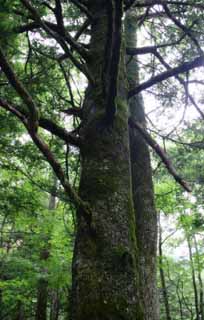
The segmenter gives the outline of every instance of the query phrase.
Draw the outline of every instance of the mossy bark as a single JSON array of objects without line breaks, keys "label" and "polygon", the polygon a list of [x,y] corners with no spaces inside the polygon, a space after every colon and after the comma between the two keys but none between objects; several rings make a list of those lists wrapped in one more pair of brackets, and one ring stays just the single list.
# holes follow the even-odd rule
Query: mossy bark
[{"label": "mossy bark", "polygon": [[136,246],[135,227],[135,219],[132,200],[132,190],[130,176],[130,161],[128,127],[128,113],[125,95],[124,68],[125,64],[121,53],[120,70],[120,79],[118,95],[116,102],[118,108],[112,128],[102,126],[104,117],[106,96],[104,96],[102,71],[104,63],[108,19],[104,1],[93,1],[90,7],[95,21],[92,27],[92,35],[91,44],[92,60],[89,66],[95,79],[95,86],[88,88],[83,111],[84,117],[80,133],[84,140],[84,144],[81,150],[81,164],[80,197],[89,203],[92,209],[92,222],[89,226],[80,210],[77,214],[78,222],[73,262],[73,279],[71,320],[117,320],[121,319],[132,320],[143,319],[137,296],[137,273],[135,259]]},{"label": "mossy bark", "polygon": [[[133,196],[136,224],[136,234],[138,246],[139,277],[140,281],[139,292],[141,301],[143,305],[144,315],[144,320],[155,320],[159,319],[158,304],[158,297],[156,281],[156,272],[157,268],[156,261],[157,235],[157,216],[154,201],[154,196],[149,149],[141,135],[134,129],[130,127],[130,144],[132,179]],[[137,47],[137,23],[135,10],[129,10],[126,16],[126,43],[127,47]],[[142,95],[140,94],[130,99],[129,106],[130,117],[144,127],[145,127],[145,120],[144,105]],[[133,58],[127,57],[127,74],[130,90],[139,84],[139,75],[137,59],[134,56]]]}]

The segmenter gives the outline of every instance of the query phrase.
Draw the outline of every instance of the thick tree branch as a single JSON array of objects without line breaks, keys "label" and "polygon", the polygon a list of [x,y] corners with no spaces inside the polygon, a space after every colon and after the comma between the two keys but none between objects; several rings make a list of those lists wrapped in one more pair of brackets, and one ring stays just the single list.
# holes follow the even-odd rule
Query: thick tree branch
[{"label": "thick tree branch", "polygon": [[38,111],[36,106],[32,98],[26,89],[16,75],[13,70],[11,66],[8,62],[0,46],[0,66],[2,70],[3,71],[12,87],[14,88],[28,108],[29,112],[30,119],[29,120],[30,128],[35,131],[37,129],[38,121]]},{"label": "thick tree branch", "polygon": [[93,17],[91,13],[90,11],[89,13],[89,11],[85,5],[80,2],[82,1],[74,0],[70,0],[70,2],[71,2],[77,7],[81,10],[81,12],[85,13],[88,18],[92,21],[93,21]]},{"label": "thick tree branch", "polygon": [[[44,129],[56,136],[62,140],[67,144],[70,144],[74,146],[79,147],[81,146],[81,139],[68,132],[63,128],[51,120],[44,118],[39,118],[39,126]],[[0,98],[0,107],[1,107],[10,112],[16,116],[25,124],[27,124],[28,115],[24,112],[17,106],[13,104],[12,104],[5,100]]]},{"label": "thick tree branch", "polygon": [[0,98],[0,107],[4,108],[7,112],[8,111],[17,117],[18,117],[19,121],[20,119],[21,121],[24,125],[27,124],[27,119],[25,115],[15,107],[6,101]]},{"label": "thick tree branch", "polygon": [[135,88],[129,91],[128,96],[128,98],[130,98],[136,94],[137,94],[146,89],[156,84],[169,78],[173,76],[177,76],[178,74],[186,72],[199,67],[204,66],[204,56],[199,56],[192,61],[183,63],[183,64],[177,67],[173,68],[170,69],[156,76],[151,78],[145,82],[142,83]]},{"label": "thick tree branch", "polygon": [[132,56],[146,54],[154,54],[156,53],[158,49],[166,48],[167,47],[174,46],[180,44],[181,41],[185,38],[186,34],[185,34],[176,41],[169,43],[165,43],[160,45],[150,46],[139,47],[135,48],[127,47],[126,50],[126,54]]},{"label": "thick tree branch", "polygon": [[19,120],[23,123],[27,130],[34,143],[41,152],[45,158],[48,163],[49,163],[64,189],[70,200],[76,207],[76,208],[80,209],[83,214],[84,218],[90,227],[91,223],[91,211],[89,205],[81,199],[75,191],[70,185],[68,181],[65,176],[64,172],[60,164],[56,159],[46,143],[40,138],[36,131],[31,130],[30,126],[28,124],[27,120],[23,114],[18,110],[12,106],[0,99],[0,105],[6,110],[17,116]]},{"label": "thick tree branch", "polygon": [[79,147],[81,146],[81,139],[75,136],[68,132],[63,128],[57,125],[57,124],[50,120],[45,118],[40,118],[39,121],[39,126],[43,128],[63,140],[68,144],[70,144],[74,146]]},{"label": "thick tree branch", "polygon": [[187,6],[193,7],[201,9],[204,9],[204,5],[200,3],[198,3],[198,4],[193,1],[185,1],[187,2],[181,1],[183,2],[179,1],[163,0],[146,0],[142,2],[137,1],[134,3],[134,7],[145,7],[159,5],[163,5],[165,3],[167,5],[172,5],[184,7]]},{"label": "thick tree branch", "polygon": [[147,144],[151,146],[152,148],[157,154],[159,156],[169,172],[174,178],[186,191],[191,192],[191,190],[187,183],[179,176],[172,164],[170,159],[168,158],[166,153],[158,144],[148,133],[139,123],[130,118],[129,119],[129,125],[133,128],[137,130],[143,137],[147,143]]},{"label": "thick tree branch", "polygon": [[[200,108],[198,106],[193,97],[188,91],[188,89],[185,81],[178,75],[176,75],[175,78],[179,81],[181,85],[183,85],[186,95],[189,99],[192,104],[196,109],[201,116],[204,121],[204,114]],[[155,55],[161,63],[161,64],[167,68],[167,70],[171,70],[171,68],[170,66],[163,58],[159,53],[160,52],[155,51]]]},{"label": "thick tree branch", "polygon": [[91,219],[92,215],[91,210],[88,204],[89,203],[84,202],[70,185],[68,181],[65,176],[64,172],[61,166],[57,160],[55,158],[53,154],[46,143],[35,133],[33,131],[29,131],[29,128],[27,128],[30,135],[35,145],[36,145],[52,168],[55,174],[59,180],[70,200],[75,206],[77,209],[81,209],[81,211],[83,214],[84,218],[89,226],[91,227]]},{"label": "thick tree branch", "polygon": [[[56,34],[47,26],[41,18],[36,9],[32,6],[28,0],[21,0],[21,1],[26,8],[30,12],[33,17],[34,20],[41,25],[43,29],[57,41],[61,46],[62,41],[67,41],[68,44],[86,61],[88,61],[89,57],[88,53],[76,40],[67,32],[62,35],[61,34],[60,32]],[[59,28],[61,31],[60,26],[62,29],[62,23],[61,21]],[[58,16],[58,21],[56,22],[59,22],[60,18]],[[63,27],[63,31],[65,31],[64,29]],[[71,51],[70,54],[71,56]]]},{"label": "thick tree branch", "polygon": [[83,117],[83,113],[82,109],[78,108],[68,108],[70,109],[62,110],[62,112],[64,112],[66,114],[70,116],[74,116],[79,118],[82,119]]}]

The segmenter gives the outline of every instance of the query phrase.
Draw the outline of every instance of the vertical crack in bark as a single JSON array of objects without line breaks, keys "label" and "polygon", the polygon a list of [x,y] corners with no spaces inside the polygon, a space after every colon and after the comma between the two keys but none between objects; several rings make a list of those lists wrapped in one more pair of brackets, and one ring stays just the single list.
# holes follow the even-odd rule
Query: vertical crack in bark
[{"label": "vertical crack in bark", "polygon": [[120,59],[122,26],[123,4],[123,0],[108,0],[107,4],[108,24],[107,39],[105,51],[105,60],[104,58],[105,63],[103,73],[103,84],[104,96],[106,97],[105,104],[106,111],[105,120],[105,124],[112,125],[113,123],[116,110],[115,100],[117,96],[118,79]]}]

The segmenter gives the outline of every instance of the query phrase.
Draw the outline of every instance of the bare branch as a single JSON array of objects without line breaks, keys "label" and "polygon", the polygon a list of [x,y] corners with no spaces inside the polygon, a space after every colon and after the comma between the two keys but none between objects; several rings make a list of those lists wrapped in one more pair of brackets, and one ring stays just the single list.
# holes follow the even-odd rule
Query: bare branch
[{"label": "bare branch", "polygon": [[173,68],[170,69],[156,76],[151,78],[145,82],[142,83],[135,88],[129,91],[128,96],[128,98],[130,98],[136,94],[137,94],[146,89],[156,84],[169,78],[173,76],[177,76],[178,74],[186,72],[199,67],[204,66],[204,56],[200,56],[189,62],[185,62],[181,65],[177,67]]}]

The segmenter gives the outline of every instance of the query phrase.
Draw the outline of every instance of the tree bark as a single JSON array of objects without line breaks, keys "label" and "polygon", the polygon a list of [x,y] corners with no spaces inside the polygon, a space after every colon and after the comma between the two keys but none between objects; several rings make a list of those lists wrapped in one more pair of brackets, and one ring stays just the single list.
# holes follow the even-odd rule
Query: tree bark
[{"label": "tree bark", "polygon": [[[136,221],[136,232],[138,247],[139,277],[140,281],[139,288],[140,297],[143,303],[144,317],[145,320],[155,320],[159,319],[158,299],[156,277],[157,263],[156,259],[157,241],[157,216],[154,201],[154,195],[149,148],[140,133],[133,128],[129,128],[130,141],[131,159],[132,183],[134,206]],[[129,109],[130,117],[145,128],[145,120],[144,105],[142,95],[139,94],[129,100]],[[137,41],[137,29],[136,14],[135,10],[129,10],[126,16],[126,41],[127,47],[136,47]],[[138,85],[139,85],[139,73],[137,59],[134,57],[127,56],[127,74],[130,90]]]},{"label": "tree bark", "polygon": [[114,320],[118,319],[135,320],[144,319],[138,302],[137,291],[137,282],[136,257],[137,253],[135,231],[135,221],[132,198],[132,190],[130,176],[130,159],[128,129],[128,117],[126,97],[124,64],[124,53],[122,52],[120,62],[120,73],[118,81],[117,109],[112,126],[105,127],[103,122],[107,99],[106,92],[103,87],[107,85],[102,75],[106,58],[106,52],[109,20],[107,7],[107,1],[93,1],[90,10],[94,18],[92,28],[91,49],[92,59],[89,66],[95,78],[95,86],[88,88],[83,110],[83,120],[80,133],[84,141],[81,151],[81,163],[80,196],[90,204],[92,212],[91,223],[85,219],[82,210],[78,210],[77,215],[78,222],[73,261],[73,278],[71,320]]}]

